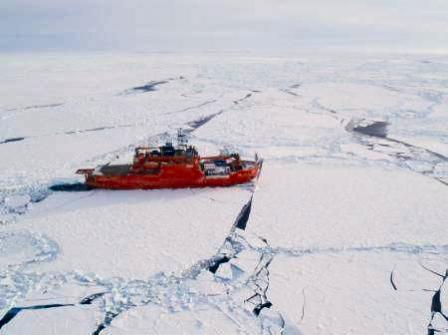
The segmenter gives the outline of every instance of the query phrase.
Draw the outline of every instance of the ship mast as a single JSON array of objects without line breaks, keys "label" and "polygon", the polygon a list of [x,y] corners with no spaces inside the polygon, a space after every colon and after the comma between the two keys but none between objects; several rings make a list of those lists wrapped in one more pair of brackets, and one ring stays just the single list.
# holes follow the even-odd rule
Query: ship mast
[{"label": "ship mast", "polygon": [[178,146],[181,147],[187,147],[188,141],[187,135],[184,132],[182,128],[179,128],[177,132],[177,138]]}]

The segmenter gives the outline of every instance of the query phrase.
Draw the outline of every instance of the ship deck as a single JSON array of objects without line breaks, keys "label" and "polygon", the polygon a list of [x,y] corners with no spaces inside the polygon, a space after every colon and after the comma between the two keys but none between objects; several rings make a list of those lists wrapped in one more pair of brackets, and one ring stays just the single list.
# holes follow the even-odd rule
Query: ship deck
[{"label": "ship deck", "polygon": [[106,176],[121,176],[126,175],[130,172],[132,165],[128,164],[124,164],[122,165],[106,165],[101,167],[100,170],[101,173]]}]

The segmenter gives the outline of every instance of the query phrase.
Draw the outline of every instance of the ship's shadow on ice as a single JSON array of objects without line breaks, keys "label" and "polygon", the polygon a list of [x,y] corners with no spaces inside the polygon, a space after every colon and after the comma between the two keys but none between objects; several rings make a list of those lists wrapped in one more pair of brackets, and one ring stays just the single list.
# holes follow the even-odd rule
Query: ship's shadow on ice
[{"label": "ship's shadow on ice", "polygon": [[57,192],[83,192],[92,190],[93,188],[89,186],[84,183],[78,182],[80,183],[61,183],[52,185],[48,188],[52,191]]}]

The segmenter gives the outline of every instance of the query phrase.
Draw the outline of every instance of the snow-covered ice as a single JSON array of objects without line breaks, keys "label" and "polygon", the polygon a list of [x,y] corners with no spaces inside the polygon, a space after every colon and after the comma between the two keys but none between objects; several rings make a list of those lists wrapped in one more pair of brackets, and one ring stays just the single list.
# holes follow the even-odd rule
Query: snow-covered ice
[{"label": "snow-covered ice", "polygon": [[[0,55],[0,68],[3,78],[0,94],[0,334],[282,334],[448,334],[448,296],[447,292],[448,246],[446,227],[448,220],[448,57],[440,55],[383,55],[329,54],[318,56],[307,53],[295,56],[273,57],[202,55],[56,55]],[[257,153],[265,159],[262,174],[257,184],[218,189],[135,191],[86,190],[76,186],[82,180],[73,173],[78,168],[129,161],[136,145],[160,143],[174,134],[179,126],[189,130],[190,141],[208,155],[224,147],[237,150],[247,157]],[[63,184],[76,185],[62,190],[51,186]]]},{"label": "snow-covered ice", "polygon": [[[202,190],[119,191],[113,192],[100,190],[84,192],[52,195],[38,208],[20,223],[21,228],[49,236],[64,248],[55,260],[39,267],[41,270],[66,271],[77,270],[110,277],[117,276],[144,279],[159,272],[178,273],[200,260],[209,258],[222,244],[223,236],[227,235],[232,222],[250,195],[249,191],[238,189],[217,190]],[[12,225],[13,230],[19,225]]]}]

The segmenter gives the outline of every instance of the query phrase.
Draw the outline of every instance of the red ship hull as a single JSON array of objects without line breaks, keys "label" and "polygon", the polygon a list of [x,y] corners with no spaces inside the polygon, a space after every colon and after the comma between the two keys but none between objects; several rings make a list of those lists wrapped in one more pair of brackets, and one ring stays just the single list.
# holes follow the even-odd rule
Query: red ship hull
[{"label": "red ship hull", "polygon": [[150,189],[173,188],[222,187],[245,183],[249,182],[259,176],[263,162],[256,156],[255,161],[241,160],[238,153],[224,154],[208,157],[200,157],[195,147],[187,145],[185,136],[180,129],[178,135],[178,146],[174,147],[169,140],[164,146],[156,147],[136,147],[132,164],[118,165],[105,165],[92,169],[81,169],[76,172],[85,176],[87,185],[94,188],[117,189]]},{"label": "red ship hull", "polygon": [[262,160],[255,162],[244,162],[246,167],[240,170],[221,175],[208,175],[200,168],[198,160],[192,164],[174,164],[170,166],[165,166],[157,173],[147,173],[147,171],[137,172],[133,171],[131,165],[127,166],[115,166],[116,171],[121,170],[120,173],[114,173],[114,166],[108,166],[108,173],[95,174],[93,169],[88,169],[80,170],[77,172],[85,175],[87,185],[94,188],[113,189],[140,189],[187,188],[210,187],[225,187],[249,182],[258,177],[262,166]]}]

